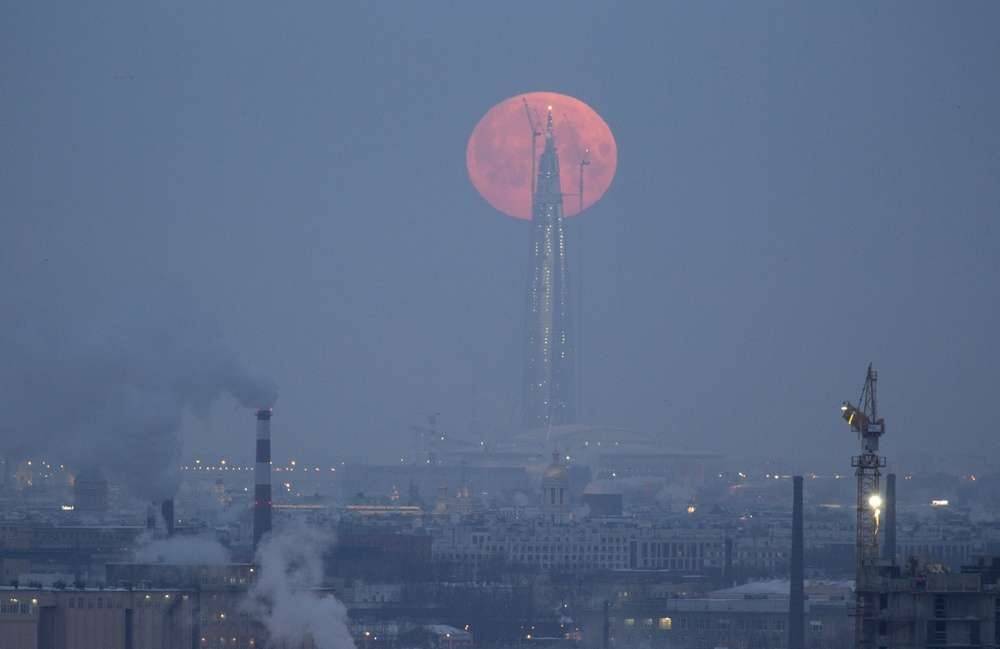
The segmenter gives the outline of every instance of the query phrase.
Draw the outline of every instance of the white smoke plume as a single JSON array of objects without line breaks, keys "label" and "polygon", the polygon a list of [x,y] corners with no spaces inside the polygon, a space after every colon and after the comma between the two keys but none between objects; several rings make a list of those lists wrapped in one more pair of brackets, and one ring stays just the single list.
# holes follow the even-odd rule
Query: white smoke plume
[{"label": "white smoke plume", "polygon": [[333,543],[332,535],[313,528],[299,526],[283,530],[268,536],[258,549],[256,560],[258,568],[256,581],[248,594],[244,608],[266,627],[272,643],[282,646],[298,646],[311,643],[318,649],[356,649],[347,626],[347,613],[344,605],[331,595],[317,592],[323,581],[323,556]]},{"label": "white smoke plume", "polygon": [[4,416],[0,428],[0,454],[12,459],[47,458],[85,470],[99,467],[110,480],[124,485],[130,494],[148,502],[174,496],[177,488],[181,446],[179,431],[185,411],[204,417],[214,402],[227,394],[248,408],[269,407],[277,396],[272,386],[251,376],[232,353],[210,314],[198,311],[198,303],[169,279],[145,277],[134,286],[106,289],[76,280],[69,272],[35,279],[30,291],[9,283],[0,286],[16,306],[0,324],[0,391],[4,396]]},{"label": "white smoke plume", "polygon": [[142,539],[134,557],[138,563],[163,563],[177,565],[222,565],[230,562],[230,554],[228,550],[213,538],[206,536],[175,536],[165,539]]}]

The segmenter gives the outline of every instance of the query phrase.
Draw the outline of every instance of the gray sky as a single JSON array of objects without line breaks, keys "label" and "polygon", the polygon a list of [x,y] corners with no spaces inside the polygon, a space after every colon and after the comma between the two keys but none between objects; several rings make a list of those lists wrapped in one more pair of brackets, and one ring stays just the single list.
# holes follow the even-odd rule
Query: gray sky
[{"label": "gray sky", "polygon": [[[585,414],[588,421],[662,431],[677,446],[840,458],[856,446],[837,418],[839,401],[856,398],[869,359],[881,370],[882,409],[889,420],[886,452],[996,452],[995,393],[1000,377],[1000,232],[999,4],[986,2],[764,3],[189,3],[181,7],[132,3],[7,3],[0,10],[0,180],[2,336],[8,392],[30,365],[37,376],[72,357],[43,342],[75,340],[81,330],[113,349],[123,322],[198,340],[209,329],[253,373],[271,378],[281,391],[274,422],[276,457],[392,456],[391,443],[408,443],[407,425],[436,410],[455,433],[506,431],[517,405],[523,276],[529,226],[496,213],[469,185],[464,166],[465,140],[484,111],[506,97],[533,89],[573,94],[599,111],[617,136],[619,172],[607,196],[578,223],[585,229]],[[184,418],[186,451],[251,456],[252,416],[223,398],[204,420]],[[28,419],[4,437],[48,435]],[[23,342],[41,330],[39,353]],[[26,396],[12,410],[40,407]]]}]

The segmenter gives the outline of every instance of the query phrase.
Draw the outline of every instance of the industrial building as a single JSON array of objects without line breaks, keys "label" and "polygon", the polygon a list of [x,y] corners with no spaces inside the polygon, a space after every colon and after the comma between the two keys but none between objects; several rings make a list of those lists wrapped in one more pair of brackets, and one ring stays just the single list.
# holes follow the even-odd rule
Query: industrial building
[{"label": "industrial building", "polygon": [[108,482],[97,469],[92,468],[80,472],[73,480],[74,508],[77,512],[102,514],[107,512],[108,508],[109,492]]},{"label": "industrial building", "polygon": [[[199,603],[195,594],[180,590],[74,589],[23,589],[1,588],[0,596],[0,633],[3,649],[62,649],[68,647],[75,649],[192,649],[194,634],[199,633],[198,617]],[[204,648],[222,646],[219,641],[208,643],[206,638]],[[219,630],[206,626],[218,640]],[[244,647],[250,638],[243,637]]]},{"label": "industrial building", "polygon": [[0,573],[3,579],[3,584],[8,585],[25,575],[36,573],[55,573],[75,575],[83,578],[103,576],[105,563],[126,560],[131,557],[136,541],[145,530],[143,526],[56,525],[49,523],[19,522],[0,523]]},{"label": "industrial building", "polygon": [[[711,592],[702,596],[629,599],[619,602],[611,608],[613,635],[617,646],[637,646],[641,644],[674,649],[698,649],[705,647],[788,649],[789,582],[785,580],[770,580]],[[806,644],[808,648],[848,648],[852,640],[853,625],[848,615],[852,597],[850,582],[807,582],[804,613]]]}]

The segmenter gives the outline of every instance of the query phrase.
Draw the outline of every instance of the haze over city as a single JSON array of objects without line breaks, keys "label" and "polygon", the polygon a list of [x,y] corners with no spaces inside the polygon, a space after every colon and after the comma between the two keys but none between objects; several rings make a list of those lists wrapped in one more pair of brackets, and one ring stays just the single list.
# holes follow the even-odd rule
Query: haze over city
[{"label": "haze over city", "polygon": [[[704,459],[697,481],[656,487],[656,503],[692,514],[709,501],[746,522],[701,480],[751,472],[852,477],[859,436],[839,417],[842,401],[856,402],[870,362],[878,369],[878,411],[888,419],[882,451],[901,475],[946,473],[963,484],[997,470],[998,439],[993,394],[1000,380],[1000,120],[998,3],[535,3],[114,3],[5,3],[0,10],[0,299],[0,390],[5,396],[0,448],[12,509],[37,507],[25,461],[96,471],[146,507],[187,493],[190,468],[197,465],[355,467],[440,463],[456,473],[443,488],[468,499],[467,459],[450,461],[419,437],[430,433],[505,453],[512,439],[533,444],[532,480],[574,465],[559,425],[633,435],[666,454]],[[523,143],[537,130],[539,170],[517,178],[544,182],[547,140],[564,180],[562,193],[525,190],[517,219],[495,208],[466,152],[480,119],[506,101]],[[530,319],[559,299],[533,296],[555,263],[568,259],[570,369],[529,380],[537,334],[547,356],[551,321]],[[315,494],[325,507],[392,505],[420,486],[427,516],[435,496],[419,478],[376,481],[371,474]],[[221,544],[249,565],[260,540],[247,526],[261,492],[204,517],[242,518],[242,537]],[[567,253],[538,262],[540,213],[561,228],[565,201]],[[534,102],[531,93],[558,93],[593,110],[595,122]],[[254,416],[273,408],[274,446],[254,447]],[[576,173],[607,189],[577,217]],[[621,469],[594,466],[592,492],[604,492]],[[533,502],[544,485],[527,496],[506,494],[493,509]],[[580,158],[580,145],[617,148],[607,157]],[[303,578],[310,588],[330,585],[319,566]],[[572,123],[601,142],[568,141]],[[277,477],[289,507],[307,504]],[[972,507],[979,521],[993,511],[985,496]],[[530,396],[536,382],[561,397]],[[960,558],[987,553],[991,539]],[[527,417],[532,397],[545,408]]]},{"label": "haze over city", "polygon": [[[991,71],[999,53],[980,4],[937,6],[742,7],[525,4],[522,10],[420,4],[288,8],[190,5],[176,8],[111,3],[93,7],[8,6],[4,23],[6,107],[4,292],[18,319],[6,319],[5,350],[24,340],[11,326],[20,319],[70,344],[83,328],[121,322],[187,333],[168,324],[195,310],[246,365],[279,384],[287,445],[307,453],[384,457],[365,442],[404,443],[407,425],[434,411],[454,431],[502,435],[514,420],[525,226],[502,217],[473,192],[462,165],[465,141],[482,112],[506,96],[542,88],[582,96],[611,123],[621,149],[619,174],[607,196],[586,215],[585,412],[588,421],[654,430],[681,444],[754,453],[808,440],[808,450],[839,452],[846,443],[829,414],[866,361],[877,359],[887,380],[882,398],[895,409],[899,449],[930,454],[942,430],[957,454],[994,443],[989,393],[998,375],[996,226],[999,93]],[[186,420],[183,439],[190,452],[219,454],[239,440],[241,414],[223,402],[206,422]],[[31,360],[5,364],[8,382]]]}]

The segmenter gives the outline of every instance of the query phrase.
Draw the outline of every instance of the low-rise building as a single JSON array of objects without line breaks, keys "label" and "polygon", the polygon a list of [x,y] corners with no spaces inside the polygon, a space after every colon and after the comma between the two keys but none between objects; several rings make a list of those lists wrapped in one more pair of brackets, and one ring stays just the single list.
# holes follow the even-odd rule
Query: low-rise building
[{"label": "low-rise building", "polygon": [[[704,647],[725,647],[729,649],[781,649],[787,647],[789,600],[789,583],[786,579],[748,583],[734,588],[714,591],[703,596],[620,600],[612,609],[612,627],[616,646],[645,646],[677,649],[700,649]],[[853,620],[848,614],[852,599],[851,582],[808,582],[806,586],[806,648],[811,649],[843,649],[853,643]]]},{"label": "low-rise building", "polygon": [[702,573],[722,573],[725,560],[725,532],[720,529],[648,524],[626,519],[609,519],[554,523],[546,518],[525,521],[492,520],[445,525],[435,530],[431,550],[436,561],[458,564],[473,569],[495,561],[544,569],[585,571],[639,569]]}]

